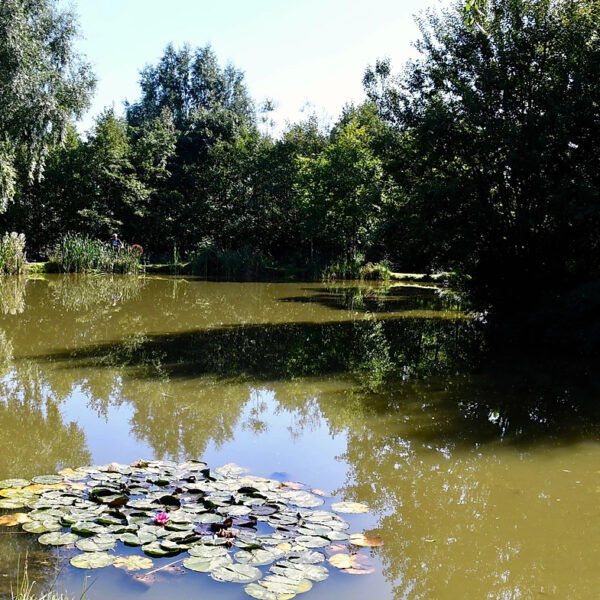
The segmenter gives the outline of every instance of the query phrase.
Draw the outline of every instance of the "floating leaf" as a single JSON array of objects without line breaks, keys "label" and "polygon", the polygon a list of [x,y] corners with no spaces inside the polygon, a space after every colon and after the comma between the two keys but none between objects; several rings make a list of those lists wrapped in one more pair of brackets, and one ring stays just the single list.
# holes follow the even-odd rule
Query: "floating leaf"
[{"label": "floating leaf", "polygon": [[0,508],[7,509],[17,509],[25,507],[25,500],[21,498],[17,497],[15,498],[5,498],[0,500]]},{"label": "floating leaf", "polygon": [[350,555],[346,554],[335,554],[328,559],[331,564],[347,573],[355,575],[365,575],[373,573],[374,568],[370,560],[367,556],[359,554]]},{"label": "floating leaf", "polygon": [[325,556],[320,552],[308,550],[302,552],[292,552],[288,554],[287,559],[288,561],[293,563],[310,564],[316,564],[325,561]]},{"label": "floating leaf", "polygon": [[221,567],[229,565],[232,561],[228,555],[223,556],[203,557],[193,556],[184,560],[183,562],[183,566],[188,569],[200,572],[209,572]]},{"label": "floating leaf", "polygon": [[25,513],[15,513],[11,514],[0,516],[0,526],[12,527],[17,525],[31,522],[33,520]]},{"label": "floating leaf", "polygon": [[270,571],[276,574],[285,576],[287,578],[297,580],[308,579],[314,581],[324,581],[329,575],[327,568],[323,566],[312,564],[293,563],[288,561],[280,561],[271,567]]},{"label": "floating leaf", "polygon": [[46,485],[56,484],[59,483],[63,483],[64,481],[63,477],[59,475],[44,475],[40,476],[32,477],[32,481],[37,484]]},{"label": "floating leaf", "polygon": [[69,533],[53,532],[41,535],[38,540],[41,544],[48,545],[52,545],[56,546],[67,545],[75,543],[79,538],[75,533]]},{"label": "floating leaf", "polygon": [[261,577],[261,572],[258,568],[247,565],[231,563],[229,564],[220,565],[213,570],[211,570],[211,577],[217,581],[225,582],[244,583],[249,583]]},{"label": "floating leaf", "polygon": [[305,491],[289,491],[283,493],[282,497],[292,504],[304,508],[312,508],[320,506],[324,503],[323,499]]},{"label": "floating leaf", "polygon": [[349,540],[351,544],[358,546],[365,547],[378,547],[383,544],[383,540],[378,537],[357,533],[349,535]]},{"label": "floating leaf", "polygon": [[77,534],[81,536],[90,536],[104,532],[105,528],[101,525],[94,522],[78,522],[70,526],[71,527],[72,532]]},{"label": "floating leaf", "polygon": [[175,556],[181,552],[181,548],[166,548],[162,546],[159,542],[154,542],[142,546],[143,552],[149,556],[160,558],[170,556]]},{"label": "floating leaf", "polygon": [[70,559],[70,563],[72,566],[83,569],[91,569],[107,567],[113,564],[115,560],[114,556],[104,552],[90,552],[77,555]]},{"label": "floating leaf", "polygon": [[236,477],[243,474],[247,472],[247,469],[239,466],[234,463],[228,463],[224,465],[215,469],[214,472],[224,477]]},{"label": "floating leaf", "polygon": [[124,569],[128,571],[135,571],[152,568],[154,564],[151,559],[139,556],[133,555],[125,557],[121,556],[116,558],[113,564],[114,567]]},{"label": "floating leaf", "polygon": [[188,549],[188,553],[193,557],[206,558],[213,558],[226,555],[228,552],[227,548],[220,546],[208,546],[200,544],[195,545]]},{"label": "floating leaf", "polygon": [[244,550],[238,552],[234,554],[234,558],[240,563],[258,566],[270,564],[275,561],[283,557],[285,553],[283,550],[273,547],[274,548],[262,549],[255,549],[250,551]]},{"label": "floating leaf", "polygon": [[258,600],[290,600],[296,596],[296,593],[281,593],[273,592],[262,585],[260,583],[252,583],[245,586],[244,591],[250,596]]},{"label": "floating leaf", "polygon": [[123,542],[126,546],[142,546],[156,541],[157,537],[152,533],[148,531],[141,530],[134,533],[132,532],[128,532],[124,533],[119,536],[119,540]]},{"label": "floating leaf", "polygon": [[23,488],[31,483],[30,480],[13,478],[14,479],[10,479],[0,480],[0,489],[7,488]]},{"label": "floating leaf", "polygon": [[85,552],[99,552],[113,549],[116,544],[116,539],[114,536],[105,534],[89,538],[80,539],[75,544],[76,548]]},{"label": "floating leaf", "polygon": [[343,513],[356,514],[365,513],[369,511],[369,507],[365,504],[354,502],[341,502],[332,504],[331,508],[336,512]]},{"label": "floating leaf", "polygon": [[295,540],[297,543],[307,548],[311,548],[324,547],[330,545],[330,540],[319,536],[298,536]]}]

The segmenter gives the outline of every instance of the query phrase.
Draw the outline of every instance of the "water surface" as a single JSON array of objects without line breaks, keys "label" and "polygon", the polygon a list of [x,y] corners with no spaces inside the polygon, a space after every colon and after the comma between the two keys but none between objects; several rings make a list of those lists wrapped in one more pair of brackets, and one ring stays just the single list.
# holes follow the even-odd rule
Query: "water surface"
[{"label": "water surface", "polygon": [[[334,498],[368,503],[372,513],[350,519],[354,530],[376,532],[385,544],[370,551],[376,573],[360,577],[337,572],[303,596],[309,600],[504,598],[596,598],[600,587],[598,564],[600,465],[597,400],[599,383],[574,377],[565,370],[537,371],[523,363],[464,375],[480,342],[476,325],[425,286],[220,283],[181,278],[85,276],[47,276],[35,279],[9,278],[0,279],[0,478],[27,477],[85,464],[128,463],[140,458],[201,459],[213,466],[235,461],[257,475],[295,481],[330,492]],[[5,528],[0,529],[0,594],[8,594],[20,560],[28,553],[31,574],[42,586],[52,584],[78,598],[87,573],[68,567],[68,551],[55,552],[38,544],[34,536]],[[164,572],[148,589],[117,569],[96,570],[86,598],[163,598],[177,586],[179,597],[247,598],[241,586],[219,584],[198,573]]]}]

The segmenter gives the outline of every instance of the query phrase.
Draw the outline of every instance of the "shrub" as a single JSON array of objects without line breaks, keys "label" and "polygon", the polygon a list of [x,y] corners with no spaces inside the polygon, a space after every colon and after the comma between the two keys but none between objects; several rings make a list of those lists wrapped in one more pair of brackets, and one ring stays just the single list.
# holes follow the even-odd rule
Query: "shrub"
[{"label": "shrub", "polygon": [[25,246],[25,236],[23,233],[19,234],[13,232],[11,233],[5,233],[0,242],[0,274],[7,274],[12,275],[22,273],[24,265],[26,261]]},{"label": "shrub", "polygon": [[124,246],[120,251],[116,252],[106,244],[98,240],[76,234],[66,234],[61,241],[55,248],[50,258],[58,267],[60,271],[74,273],[87,273],[96,271],[118,273],[138,273],[141,269],[141,255],[137,252],[130,252],[128,247]]}]

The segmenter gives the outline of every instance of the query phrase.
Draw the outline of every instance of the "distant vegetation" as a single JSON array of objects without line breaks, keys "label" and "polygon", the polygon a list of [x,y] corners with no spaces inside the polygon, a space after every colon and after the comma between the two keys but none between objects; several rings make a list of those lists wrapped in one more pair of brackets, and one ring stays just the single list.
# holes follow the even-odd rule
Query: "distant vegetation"
[{"label": "distant vegetation", "polygon": [[[596,0],[493,0],[462,3],[445,12],[420,17],[419,57],[396,76],[388,60],[378,60],[364,72],[365,103],[347,106],[332,127],[326,127],[314,116],[288,126],[277,138],[268,133],[272,103],[256,104],[248,93],[242,72],[231,65],[222,67],[210,47],[168,46],[160,60],[141,71],[139,99],[127,105],[124,117],[109,108],[102,113],[87,138],[80,137],[71,123],[85,106],[94,81],[87,66],[73,51],[74,19],[53,0],[9,0],[0,13],[3,106],[0,122],[0,230],[25,232],[33,258],[45,258],[67,234],[105,240],[116,230],[125,241],[145,246],[150,263],[188,262],[198,274],[249,277],[273,268],[332,277],[385,276],[385,269],[368,270],[366,263],[384,263],[389,270],[432,273],[449,270],[466,303],[483,312],[489,324],[506,324],[510,315],[512,332],[561,316],[566,297],[578,311],[575,322],[598,324],[600,300],[592,283],[600,279],[600,152],[600,2]],[[63,47],[47,45],[36,35],[41,23],[52,24]],[[40,60],[10,61],[15,46],[34,49]],[[20,78],[40,87],[20,96],[9,83]],[[23,113],[46,125],[40,129],[19,120]],[[529,318],[543,306],[544,319]],[[43,86],[47,76],[61,85]],[[53,112],[38,114],[42,107],[52,105]]]}]

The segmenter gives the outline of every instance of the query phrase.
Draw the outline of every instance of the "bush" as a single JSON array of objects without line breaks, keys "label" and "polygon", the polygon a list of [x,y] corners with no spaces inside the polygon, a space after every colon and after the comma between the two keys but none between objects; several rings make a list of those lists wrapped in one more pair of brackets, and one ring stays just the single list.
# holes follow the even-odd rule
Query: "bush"
[{"label": "bush", "polygon": [[55,248],[50,258],[51,262],[57,264],[60,271],[72,273],[106,272],[115,273],[136,273],[141,271],[140,254],[136,252],[132,253],[126,245],[119,251],[115,251],[104,242],[75,234],[66,234],[61,241]]},{"label": "bush", "polygon": [[23,273],[23,268],[26,261],[25,246],[25,236],[23,233],[19,234],[14,232],[10,233],[5,233],[0,243],[0,274],[6,274],[11,275]]},{"label": "bush", "polygon": [[273,266],[272,259],[261,251],[245,246],[237,250],[222,250],[211,244],[205,244],[189,257],[190,269],[193,274],[223,278],[257,278],[265,275],[266,271]]}]

